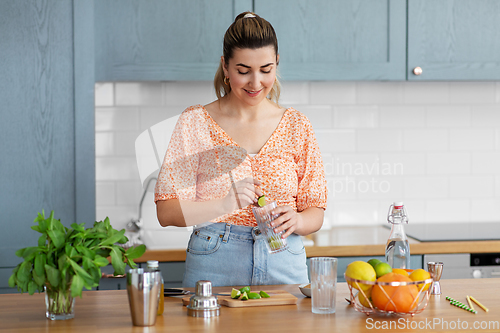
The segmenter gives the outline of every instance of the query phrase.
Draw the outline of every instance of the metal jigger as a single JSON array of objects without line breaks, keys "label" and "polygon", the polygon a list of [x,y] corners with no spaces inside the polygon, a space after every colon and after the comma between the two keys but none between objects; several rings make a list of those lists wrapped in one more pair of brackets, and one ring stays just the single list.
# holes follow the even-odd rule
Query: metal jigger
[{"label": "metal jigger", "polygon": [[433,279],[433,282],[431,288],[431,295],[441,295],[441,290],[440,283],[439,281],[442,275],[443,269],[443,262],[428,262],[427,264],[428,272],[432,275]]}]

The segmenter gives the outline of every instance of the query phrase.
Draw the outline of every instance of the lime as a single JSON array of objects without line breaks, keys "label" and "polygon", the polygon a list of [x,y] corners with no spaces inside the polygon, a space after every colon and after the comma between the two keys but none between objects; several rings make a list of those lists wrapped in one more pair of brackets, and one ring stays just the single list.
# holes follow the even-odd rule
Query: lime
[{"label": "lime", "polygon": [[392,272],[392,267],[387,263],[383,262],[379,262],[375,267],[376,277],[378,278],[388,273]]},{"label": "lime", "polygon": [[249,298],[248,294],[245,292],[244,291],[241,295],[241,300],[248,300]]},{"label": "lime", "polygon": [[257,203],[259,207],[262,207],[266,205],[266,200],[265,195],[262,195],[258,198]]},{"label": "lime", "polygon": [[375,259],[371,259],[367,261],[370,264],[370,266],[371,264],[374,269],[375,267],[378,263],[382,262],[381,260],[377,259],[373,258]]},{"label": "lime", "polygon": [[247,293],[251,291],[251,288],[248,286],[246,286],[238,290],[242,293]]},{"label": "lime", "polygon": [[231,292],[231,298],[236,299],[240,297],[241,293],[241,291],[237,289],[233,288]]},{"label": "lime", "polygon": [[259,293],[262,298],[270,298],[270,295],[264,291],[260,291],[260,293]]},{"label": "lime", "polygon": [[262,296],[258,293],[254,292],[250,292],[249,294],[248,292],[248,298],[251,299],[260,299],[261,297]]}]

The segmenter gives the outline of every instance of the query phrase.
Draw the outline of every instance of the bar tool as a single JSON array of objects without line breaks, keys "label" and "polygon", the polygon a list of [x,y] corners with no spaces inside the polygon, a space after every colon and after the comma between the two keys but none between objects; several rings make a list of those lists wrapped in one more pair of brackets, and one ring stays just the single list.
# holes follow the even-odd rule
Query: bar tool
[{"label": "bar tool", "polygon": [[428,262],[427,265],[428,270],[432,277],[433,277],[433,281],[430,294],[433,295],[441,295],[441,290],[440,283],[439,281],[442,275],[443,269],[443,262]]},{"label": "bar tool", "polygon": [[203,317],[207,318],[210,317],[219,316],[220,312],[220,305],[218,304],[217,297],[212,294],[212,286],[211,281],[205,280],[197,281],[195,288],[195,295],[191,296],[189,305],[187,307],[187,312],[188,316],[199,317]]}]

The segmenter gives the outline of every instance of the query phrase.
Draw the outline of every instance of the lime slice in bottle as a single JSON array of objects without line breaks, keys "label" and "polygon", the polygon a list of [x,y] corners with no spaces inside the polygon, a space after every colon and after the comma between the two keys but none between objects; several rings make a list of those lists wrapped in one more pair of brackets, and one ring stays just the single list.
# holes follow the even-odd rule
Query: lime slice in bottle
[{"label": "lime slice in bottle", "polygon": [[259,293],[262,298],[270,298],[270,295],[264,291],[260,291],[260,293]]},{"label": "lime slice in bottle", "polygon": [[233,288],[231,292],[231,297],[232,299],[236,299],[240,297],[241,293],[240,290]]},{"label": "lime slice in bottle", "polygon": [[259,197],[257,201],[257,205],[260,207],[262,207],[266,205],[266,200],[265,195],[263,195]]}]

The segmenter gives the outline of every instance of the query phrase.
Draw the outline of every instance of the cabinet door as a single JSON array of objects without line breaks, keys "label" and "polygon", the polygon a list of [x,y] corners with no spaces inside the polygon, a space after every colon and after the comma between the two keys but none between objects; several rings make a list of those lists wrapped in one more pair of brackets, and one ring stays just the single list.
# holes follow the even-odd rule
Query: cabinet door
[{"label": "cabinet door", "polygon": [[96,42],[96,81],[194,80],[213,80],[220,61],[224,33],[234,19],[234,10],[251,10],[251,2],[227,0],[219,0],[215,3],[209,0],[100,0],[95,2]]},{"label": "cabinet door", "polygon": [[[408,80],[500,80],[500,1],[494,0],[409,0],[408,7]],[[422,68],[422,74],[418,76],[413,73],[413,69],[418,66]]]},{"label": "cabinet door", "polygon": [[399,0],[254,0],[254,9],[273,25],[278,37],[280,60],[280,76],[286,80],[405,80],[406,58],[406,2]]}]

